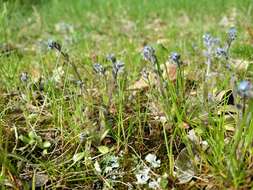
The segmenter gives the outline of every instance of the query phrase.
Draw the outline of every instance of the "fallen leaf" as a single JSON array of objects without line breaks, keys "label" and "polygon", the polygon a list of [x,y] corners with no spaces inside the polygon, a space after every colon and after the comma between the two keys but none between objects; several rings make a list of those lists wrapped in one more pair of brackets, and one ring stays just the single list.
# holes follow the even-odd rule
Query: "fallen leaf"
[{"label": "fallen leaf", "polygon": [[35,183],[35,187],[41,187],[45,185],[48,181],[48,175],[44,174],[35,174],[33,178],[35,179],[33,179]]},{"label": "fallen leaf", "polygon": [[239,70],[246,71],[249,65],[253,63],[252,61],[245,60],[239,59],[231,59],[231,65],[235,68],[233,69]]},{"label": "fallen leaf", "polygon": [[78,153],[73,156],[73,160],[75,163],[79,161],[84,158],[85,154],[85,152],[80,152],[82,153]]},{"label": "fallen leaf", "polygon": [[168,61],[164,64],[166,65],[162,65],[161,68],[163,71],[163,77],[166,79],[173,81],[175,81],[177,76],[177,67],[176,65],[171,63]]},{"label": "fallen leaf", "polygon": [[179,181],[179,185],[180,184],[188,183],[193,178],[195,174],[195,170],[192,159],[191,158],[188,153],[188,152],[186,148],[184,148],[179,154],[176,160],[175,161],[175,173]]},{"label": "fallen leaf", "polygon": [[98,147],[97,147],[100,153],[102,154],[106,154],[111,150],[106,146],[100,146]]},{"label": "fallen leaf", "polygon": [[43,148],[49,148],[51,145],[52,144],[48,141],[44,141],[46,142],[43,142]]},{"label": "fallen leaf", "polygon": [[134,84],[129,87],[129,90],[142,90],[150,88],[149,87],[148,83],[142,78],[139,79],[139,80],[134,83]]},{"label": "fallen leaf", "polygon": [[230,89],[226,90],[223,90],[217,93],[215,97],[214,98],[217,102],[223,105],[225,104],[226,105],[233,105],[235,104],[234,100],[233,91]]}]

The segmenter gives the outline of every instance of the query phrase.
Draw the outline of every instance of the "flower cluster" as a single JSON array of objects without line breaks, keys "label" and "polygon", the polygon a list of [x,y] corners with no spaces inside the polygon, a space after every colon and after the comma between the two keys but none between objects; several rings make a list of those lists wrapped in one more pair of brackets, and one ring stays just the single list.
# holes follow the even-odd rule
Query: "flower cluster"
[{"label": "flower cluster", "polygon": [[145,61],[149,61],[150,62],[154,65],[157,64],[157,58],[155,54],[155,51],[153,47],[146,45],[148,46],[145,46],[142,52],[143,57]]},{"label": "flower cluster", "polygon": [[160,183],[161,179],[160,177],[156,178],[158,179],[152,178],[151,172],[151,168],[159,168],[161,163],[161,161],[157,159],[157,156],[153,154],[148,154],[145,158],[145,160],[149,163],[150,167],[146,166],[142,166],[142,169],[138,170],[135,176],[136,176],[137,182],[135,183],[142,185],[148,184],[149,188],[154,189],[159,189],[160,187]]},{"label": "flower cluster", "polygon": [[93,70],[100,75],[105,75],[105,71],[104,67],[100,64],[99,63],[95,63],[94,65],[93,63]]},{"label": "flower cluster", "polygon": [[114,54],[112,52],[110,55],[109,53],[106,57],[106,60],[108,61],[112,61],[110,62],[114,63],[116,62],[116,58]]},{"label": "flower cluster", "polygon": [[110,54],[106,56],[106,60],[112,62],[112,72],[114,80],[116,81],[119,74],[124,72],[125,65],[124,62],[121,61],[116,59],[115,55],[114,54]]},{"label": "flower cluster", "polygon": [[114,156],[110,156],[107,161],[105,169],[104,168],[105,173],[108,173],[116,169],[116,168],[120,168],[119,167],[118,157]]},{"label": "flower cluster", "polygon": [[237,32],[236,28],[232,27],[228,30],[228,36],[227,40],[229,44],[230,44],[235,40],[237,36]]},{"label": "flower cluster", "polygon": [[181,59],[181,55],[180,54],[176,52],[172,52],[170,56],[170,59],[178,66],[180,66],[182,63]]},{"label": "flower cluster", "polygon": [[205,56],[209,58],[211,57],[214,52],[213,51],[215,47],[215,46],[220,44],[220,40],[219,39],[212,36],[210,35],[212,34],[207,33],[203,35],[203,39],[204,45],[206,49],[206,51],[204,53]]},{"label": "flower cluster", "polygon": [[216,56],[219,58],[225,57],[227,60],[227,55],[228,57],[227,52],[225,48],[218,47],[216,50]]},{"label": "flower cluster", "polygon": [[120,61],[117,60],[113,65],[113,76],[118,76],[118,74],[123,73],[125,66],[124,62]]},{"label": "flower cluster", "polygon": [[149,174],[150,170],[150,168],[146,167],[145,167],[141,170],[140,170],[136,173],[137,183],[138,184],[146,184],[150,178]]},{"label": "flower cluster", "polygon": [[49,39],[51,40],[48,40],[48,49],[55,49],[59,51],[60,53],[61,51],[61,45],[57,42],[53,40]]},{"label": "flower cluster", "polygon": [[229,57],[229,52],[232,42],[236,39],[237,35],[237,31],[236,28],[233,27],[229,29],[227,35],[227,42],[224,47],[218,47],[216,50],[216,54],[218,58],[222,58],[223,56],[227,61]]},{"label": "flower cluster", "polygon": [[145,158],[145,160],[152,166],[150,167],[156,168],[160,167],[161,161],[159,160],[157,160],[157,156],[154,154],[148,154]]}]

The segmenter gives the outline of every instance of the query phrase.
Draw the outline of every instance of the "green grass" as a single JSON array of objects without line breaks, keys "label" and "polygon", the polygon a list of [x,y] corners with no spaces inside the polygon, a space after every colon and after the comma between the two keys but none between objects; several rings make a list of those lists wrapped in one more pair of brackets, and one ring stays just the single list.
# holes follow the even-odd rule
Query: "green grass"
[{"label": "green grass", "polygon": [[[158,0],[154,1],[136,0],[123,1],[119,0],[73,0],[31,1],[18,0],[0,1],[0,183],[2,189],[34,189],[37,183],[37,188],[54,189],[93,189],[100,184],[109,189],[127,189],[130,183],[134,189],[148,189],[148,185],[136,185],[136,173],[146,164],[145,157],[148,153],[154,153],[161,162],[161,166],[152,170],[149,175],[154,179],[161,178],[161,189],[242,189],[252,189],[253,129],[252,111],[253,103],[252,99],[247,99],[245,114],[236,104],[242,104],[244,100],[234,93],[236,105],[229,102],[230,95],[221,96],[221,93],[231,90],[235,93],[238,83],[242,80],[252,80],[253,72],[252,66],[253,16],[253,0],[211,0]],[[218,75],[205,80],[206,68],[202,35],[208,32],[220,38],[223,44],[226,40],[228,29],[233,25],[238,29],[238,35],[232,46],[229,62],[233,66],[231,71],[226,68],[226,60],[213,59],[211,71]],[[151,64],[143,60],[141,52],[146,43],[154,47],[162,69],[171,52],[179,52],[184,63],[175,80],[168,80],[167,75],[154,74]],[[125,72],[118,76],[116,87],[111,72],[111,63],[105,60],[108,53],[114,53],[117,58],[125,63]],[[160,83],[152,79],[146,89],[129,90],[141,77],[143,67],[160,79]],[[194,178],[183,184],[179,183],[180,176],[176,176],[178,164],[182,164],[182,170],[194,170]],[[47,50],[47,39],[54,39],[62,45],[62,52],[69,54],[69,60],[55,50]],[[106,76],[98,75],[93,71],[92,66],[97,61],[108,69]],[[111,173],[105,173],[105,168],[109,166],[113,155],[119,158],[119,167],[113,168]],[[73,29],[57,30],[56,25],[61,22],[73,26]],[[76,67],[84,83],[81,88],[77,83],[78,77],[72,65]],[[61,69],[64,73],[57,82],[53,80],[57,69]],[[20,81],[21,72],[27,72],[29,77],[27,82]],[[193,131],[197,134],[194,142],[190,141],[189,134]],[[97,172],[94,163],[100,164],[102,172]],[[220,23],[225,16],[229,19],[228,23]],[[233,74],[236,78],[235,83],[230,82]],[[212,94],[212,100],[207,100],[208,93]],[[46,184],[38,184],[44,177]],[[241,69],[236,63],[244,62]],[[44,83],[44,89],[40,90],[40,83]],[[164,79],[168,86],[161,86]],[[209,147],[203,148],[205,141]]]}]

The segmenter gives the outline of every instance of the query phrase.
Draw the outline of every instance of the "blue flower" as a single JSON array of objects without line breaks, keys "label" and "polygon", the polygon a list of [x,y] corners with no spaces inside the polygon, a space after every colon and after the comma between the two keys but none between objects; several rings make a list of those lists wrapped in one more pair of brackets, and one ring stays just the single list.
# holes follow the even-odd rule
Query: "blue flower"
[{"label": "blue flower", "polygon": [[145,61],[149,61],[153,64],[156,64],[157,63],[157,59],[155,53],[155,51],[153,47],[147,45],[147,46],[144,47],[142,53],[143,57]]},{"label": "blue flower", "polygon": [[101,64],[97,63],[94,63],[96,64],[93,64],[93,70],[100,75],[104,75],[105,74],[105,70]]},{"label": "blue flower", "polygon": [[219,44],[220,43],[220,39],[219,38],[215,38],[213,37],[208,33],[207,33],[203,35],[203,40],[204,44],[206,47],[207,48],[211,48],[215,45]]},{"label": "blue flower", "polygon": [[180,56],[181,58],[180,54],[179,54],[176,52],[172,52],[170,56],[170,59],[176,63],[179,64],[180,62]]},{"label": "blue flower", "polygon": [[52,50],[53,49],[57,49],[55,50],[61,51],[61,45],[55,41],[50,39],[48,41],[48,49]]},{"label": "blue flower", "polygon": [[231,27],[228,31],[228,40],[231,42],[235,40],[237,36],[237,31],[235,27]]},{"label": "blue flower", "polygon": [[212,36],[208,33],[204,34],[203,37],[204,45],[207,47],[211,46],[212,40]]},{"label": "blue flower", "polygon": [[111,53],[107,55],[106,58],[107,61],[112,61],[110,62],[115,63],[116,62],[116,58],[114,54],[112,53]]},{"label": "blue flower", "polygon": [[217,57],[225,57],[226,58],[227,57],[227,53],[226,49],[218,47],[216,50],[216,53]]},{"label": "blue flower", "polygon": [[20,80],[23,82],[27,82],[28,80],[28,73],[26,72],[22,72],[20,76]]},{"label": "blue flower", "polygon": [[237,87],[238,93],[239,95],[245,98],[246,97],[250,97],[252,94],[252,92],[251,92],[253,88],[253,87],[250,81],[244,80],[242,81],[238,84],[238,89]]},{"label": "blue flower", "polygon": [[116,76],[124,71],[125,64],[123,63],[125,62],[119,61],[117,60],[117,61],[113,63],[113,73],[114,77],[118,77]]},{"label": "blue flower", "polygon": [[135,183],[140,184],[147,184],[147,183],[150,178],[149,174],[150,170],[150,168],[147,167],[143,168],[144,169],[138,171],[135,175],[137,179],[137,182]]}]

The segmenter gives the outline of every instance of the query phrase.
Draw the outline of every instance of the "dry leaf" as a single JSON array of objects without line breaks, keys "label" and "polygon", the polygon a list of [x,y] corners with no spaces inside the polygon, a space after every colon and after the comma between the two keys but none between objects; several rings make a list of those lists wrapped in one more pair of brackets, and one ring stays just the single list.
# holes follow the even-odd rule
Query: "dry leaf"
[{"label": "dry leaf", "polygon": [[223,104],[229,105],[233,105],[235,104],[234,101],[233,91],[230,89],[226,90],[223,90],[217,93],[214,99],[219,103],[225,105]]},{"label": "dry leaf", "polygon": [[193,162],[190,157],[186,148],[184,148],[179,154],[176,160],[175,161],[175,173],[179,181],[179,185],[180,184],[188,183],[194,177],[195,173],[195,169],[193,163]]},{"label": "dry leaf", "polygon": [[245,60],[239,59],[231,59],[231,63],[233,67],[237,70],[241,70],[246,71],[249,65],[253,63],[252,61]]},{"label": "dry leaf", "polygon": [[48,176],[45,174],[35,174],[34,179],[35,177],[35,187],[41,187],[45,185],[48,181]]},{"label": "dry leaf", "polygon": [[140,78],[139,80],[134,83],[134,84],[129,87],[129,90],[143,90],[148,89],[149,85],[143,78]]},{"label": "dry leaf", "polygon": [[171,63],[167,61],[165,64],[165,66],[163,65],[162,64],[161,68],[163,71],[163,77],[166,79],[168,79],[172,81],[175,81],[177,76],[177,66],[175,64],[171,64]]},{"label": "dry leaf", "polygon": [[152,86],[157,84],[157,82],[156,77],[154,73],[147,70],[145,70],[141,71],[145,73],[145,78],[143,73],[141,77],[141,78],[134,83],[133,85],[129,86],[128,90],[143,90],[148,89],[150,85]]}]

